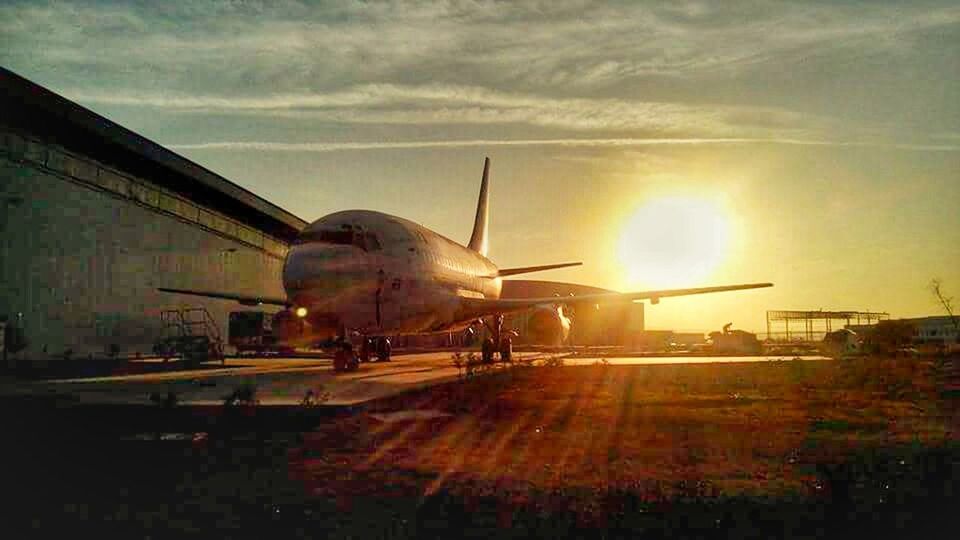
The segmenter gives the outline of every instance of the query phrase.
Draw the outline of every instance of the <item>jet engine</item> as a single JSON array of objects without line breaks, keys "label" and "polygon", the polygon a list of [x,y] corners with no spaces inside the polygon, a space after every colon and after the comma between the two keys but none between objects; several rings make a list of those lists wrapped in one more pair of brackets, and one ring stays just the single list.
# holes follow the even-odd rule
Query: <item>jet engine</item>
[{"label": "jet engine", "polygon": [[280,343],[296,346],[306,346],[329,340],[336,336],[339,325],[337,321],[328,316],[308,312],[303,308],[297,308],[303,310],[300,314],[295,309],[285,309],[276,313],[271,322],[271,330],[276,340]]},{"label": "jet engine", "polygon": [[305,326],[302,320],[296,316],[294,312],[288,308],[275,314],[271,322],[271,329],[274,336],[277,341],[283,343],[290,343],[295,342],[305,334]]},{"label": "jet engine", "polygon": [[550,346],[559,346],[566,342],[571,330],[571,319],[565,314],[563,305],[541,305],[532,310],[527,322],[526,329],[527,340],[531,343]]}]

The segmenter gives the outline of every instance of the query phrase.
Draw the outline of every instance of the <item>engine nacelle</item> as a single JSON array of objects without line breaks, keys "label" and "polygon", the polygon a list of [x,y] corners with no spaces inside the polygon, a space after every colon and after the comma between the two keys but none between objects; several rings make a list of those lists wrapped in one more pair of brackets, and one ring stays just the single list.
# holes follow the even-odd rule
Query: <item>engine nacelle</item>
[{"label": "engine nacelle", "polygon": [[295,342],[306,333],[306,328],[304,322],[299,318],[289,309],[285,309],[275,314],[271,321],[271,330],[275,338],[278,342],[286,344]]},{"label": "engine nacelle", "polygon": [[286,309],[275,314],[271,322],[271,330],[278,343],[293,346],[308,346],[334,338],[339,328],[339,323],[331,318],[316,314],[307,313],[302,317],[297,315],[296,310]]},{"label": "engine nacelle", "polygon": [[553,346],[559,346],[566,342],[569,336],[571,328],[571,319],[565,315],[563,306],[541,305],[532,310],[526,323],[526,341],[535,344]]}]

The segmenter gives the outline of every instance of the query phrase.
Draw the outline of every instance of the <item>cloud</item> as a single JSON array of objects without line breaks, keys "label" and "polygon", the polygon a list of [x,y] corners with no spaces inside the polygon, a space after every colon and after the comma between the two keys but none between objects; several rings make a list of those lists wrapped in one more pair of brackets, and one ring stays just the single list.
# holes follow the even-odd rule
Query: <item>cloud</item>
[{"label": "cloud", "polygon": [[83,103],[162,108],[191,113],[233,113],[342,122],[405,124],[459,123],[518,123],[570,129],[645,130],[676,133],[729,134],[751,129],[790,131],[825,126],[824,120],[770,107],[724,106],[634,101],[620,99],[552,98],[496,91],[484,88],[446,85],[411,86],[379,84],[357,86],[346,90],[328,93],[273,95],[248,98],[228,98],[220,96],[175,96],[155,94],[137,95],[102,92],[80,92],[72,94],[73,98]]},{"label": "cloud", "polygon": [[326,152],[360,150],[425,149],[475,147],[519,147],[542,146],[573,147],[624,147],[685,145],[726,145],[761,144],[813,146],[860,147],[882,148],[915,151],[954,152],[960,151],[960,145],[926,145],[855,141],[815,140],[763,138],[609,138],[605,139],[537,139],[515,140],[450,140],[371,142],[303,142],[299,143],[250,141],[227,141],[164,145],[172,150],[241,150],[295,152]]},{"label": "cloud", "polygon": [[[84,104],[153,108],[191,114],[221,113],[310,119],[318,122],[403,125],[507,123],[572,130],[606,130],[605,135],[666,135],[686,137],[823,137],[825,133],[849,135],[872,125],[833,119],[867,107],[844,107],[841,99],[822,99],[809,106],[801,86],[836,92],[824,79],[867,56],[885,59],[879,73],[888,71],[887,60],[911,53],[921,39],[958,31],[960,7],[947,2],[847,5],[758,1],[726,2],[722,7],[702,2],[596,4],[577,0],[514,3],[440,0],[431,2],[341,2],[318,5],[306,2],[166,2],[131,4],[10,2],[0,6],[0,62],[44,74],[38,81]],[[946,103],[957,85],[949,81],[938,97]],[[765,89],[780,80],[779,92]]]},{"label": "cloud", "polygon": [[582,89],[648,76],[692,76],[715,72],[734,73],[759,65],[793,63],[825,51],[853,49],[859,54],[908,48],[914,35],[960,23],[960,7],[949,4],[842,5],[809,3],[727,2],[721,7],[699,2],[599,4],[576,1],[506,3],[479,1],[469,2],[341,2],[324,5],[300,2],[170,2],[135,4],[75,4],[15,2],[0,7],[0,34],[6,36],[6,55],[113,73],[122,83],[136,88],[142,74],[150,71],[174,87],[194,90],[199,82],[225,92],[242,87],[292,89],[308,86],[328,90],[349,81],[402,83],[429,78],[464,84],[548,90],[553,85],[570,85]]}]

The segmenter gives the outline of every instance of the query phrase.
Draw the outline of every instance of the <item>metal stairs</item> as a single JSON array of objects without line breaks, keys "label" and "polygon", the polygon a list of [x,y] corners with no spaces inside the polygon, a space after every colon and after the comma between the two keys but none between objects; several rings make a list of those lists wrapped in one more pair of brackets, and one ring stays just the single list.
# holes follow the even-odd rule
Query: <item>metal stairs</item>
[{"label": "metal stairs", "polygon": [[165,310],[161,311],[161,322],[162,330],[161,339],[154,347],[155,351],[166,360],[169,356],[180,355],[187,363],[197,363],[213,359],[224,360],[224,346],[220,329],[216,322],[207,309],[203,307],[188,308]]}]

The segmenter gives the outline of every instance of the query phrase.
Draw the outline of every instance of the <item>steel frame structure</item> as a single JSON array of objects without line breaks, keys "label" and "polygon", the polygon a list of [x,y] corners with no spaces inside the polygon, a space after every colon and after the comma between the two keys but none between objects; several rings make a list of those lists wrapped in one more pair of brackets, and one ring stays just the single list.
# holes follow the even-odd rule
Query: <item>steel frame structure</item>
[{"label": "steel frame structure", "polygon": [[[846,326],[855,321],[856,325],[869,324],[890,318],[889,313],[883,312],[859,311],[825,311],[821,310],[812,311],[768,310],[766,314],[767,333],[766,339],[772,341],[793,341],[792,336],[802,336],[802,341],[813,342],[815,334],[824,334],[833,331],[833,321],[845,321]],[[784,332],[777,332],[785,337],[780,339],[773,340],[773,325],[781,322],[784,326]],[[791,334],[790,321],[802,321],[803,325],[802,331]],[[823,321],[820,330],[816,329],[816,321]]]}]

